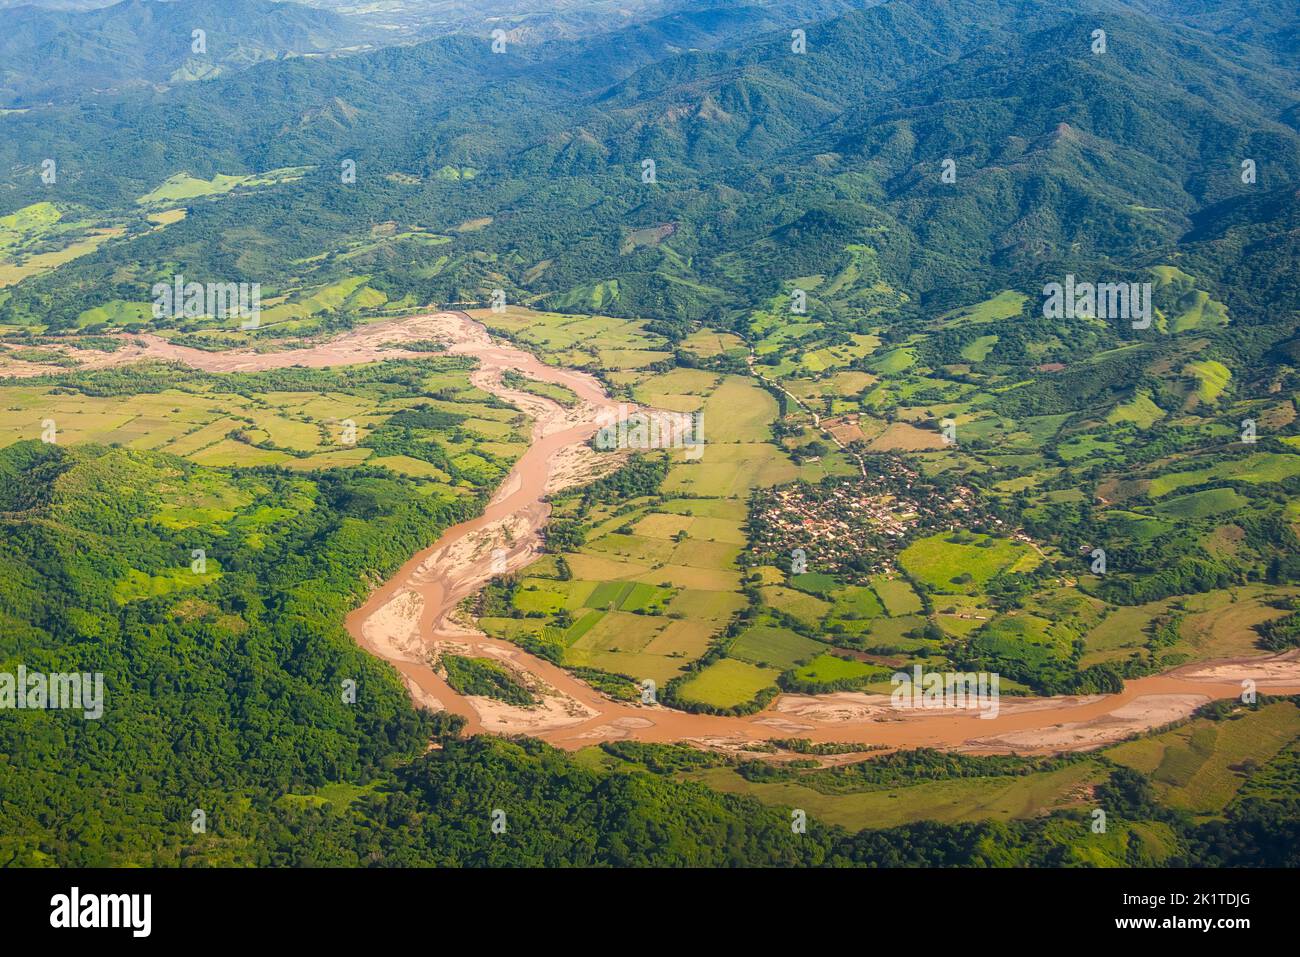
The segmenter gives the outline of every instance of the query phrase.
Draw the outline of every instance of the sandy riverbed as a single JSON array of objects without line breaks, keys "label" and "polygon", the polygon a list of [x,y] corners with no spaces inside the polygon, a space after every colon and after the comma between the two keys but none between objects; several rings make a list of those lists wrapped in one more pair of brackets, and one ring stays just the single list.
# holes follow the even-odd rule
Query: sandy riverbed
[{"label": "sandy riverbed", "polygon": [[[1238,696],[1247,678],[1263,693],[1300,693],[1300,653],[1190,665],[1168,674],[1130,681],[1121,694],[1043,698],[1002,698],[997,718],[981,719],[978,711],[898,711],[882,696],[848,693],[820,696],[780,695],[764,712],[744,717],[697,715],[609,699],[560,668],[509,643],[487,637],[459,616],[458,604],[495,575],[523,568],[536,556],[549,509],[543,497],[561,488],[582,484],[619,466],[620,456],[593,452],[586,444],[596,431],[633,410],[606,397],[594,376],[546,365],[528,352],[493,340],[484,328],[462,313],[435,313],[375,323],[305,348],[269,353],[242,352],[212,353],[174,345],[154,336],[136,336],[118,353],[75,354],[89,368],[101,368],[150,358],[181,362],[209,372],[257,371],[299,365],[316,368],[429,355],[403,349],[401,344],[431,338],[447,343],[449,354],[472,356],[480,363],[471,381],[527,413],[534,421],[533,441],[479,517],[448,529],[437,542],[416,554],[346,619],[348,630],[361,645],[400,671],[418,705],[444,708],[466,717],[469,732],[530,733],[570,750],[602,740],[684,741],[734,750],[772,738],[796,736],[819,742],[858,742],[890,748],[926,746],[978,752],[1034,752],[1089,749],[1184,718],[1205,701]],[[459,695],[439,676],[431,662],[439,643],[509,663],[543,698],[537,709],[512,708],[494,700]],[[570,407],[503,385],[506,370],[570,389],[580,400]],[[36,375],[67,370],[9,359],[0,354],[0,375]]]}]

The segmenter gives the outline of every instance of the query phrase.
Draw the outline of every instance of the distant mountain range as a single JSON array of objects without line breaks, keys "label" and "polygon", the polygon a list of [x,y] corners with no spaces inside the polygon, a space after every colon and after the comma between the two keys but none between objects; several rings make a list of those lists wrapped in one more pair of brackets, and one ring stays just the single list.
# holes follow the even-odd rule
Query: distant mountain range
[{"label": "distant mountain range", "polygon": [[[486,38],[498,31],[508,45],[535,45],[554,40],[577,40],[625,30],[658,18],[666,25],[693,6],[684,0],[429,0],[413,0],[369,6],[334,0],[277,3],[270,0],[126,0],[109,4],[88,0],[0,0],[0,108],[15,108],[210,78],[267,60],[419,42],[425,39],[459,34]],[[863,5],[861,0],[753,0],[736,9],[755,26],[776,27],[788,17],[817,19]],[[207,31],[207,49],[196,53],[191,35],[196,28]]]},{"label": "distant mountain range", "polygon": [[[1300,80],[1276,55],[1288,49],[1284,25],[1260,0],[1234,0],[1214,7],[1105,2],[1081,13],[1078,5],[1030,0],[897,0],[818,21],[790,19],[774,30],[775,5],[685,9],[605,35],[508,46],[506,55],[493,54],[488,35],[458,35],[346,57],[284,60],[164,93],[99,99],[100,106],[8,116],[0,170],[76,145],[65,168],[81,201],[111,206],[147,192],[181,170],[203,176],[312,165],[328,173],[349,157],[368,173],[367,186],[340,216],[327,186],[276,195],[273,222],[252,198],[240,217],[267,231],[270,251],[339,229],[351,217],[418,221],[440,230],[490,212],[493,224],[458,242],[436,282],[419,289],[424,297],[476,297],[489,280],[517,297],[561,308],[592,308],[595,288],[603,310],[673,319],[750,310],[780,288],[777,279],[840,268],[869,246],[871,257],[853,267],[877,277],[818,307],[843,312],[946,301],[1088,263],[1133,268],[1173,252],[1184,235],[1203,248],[1247,227],[1288,247],[1287,216],[1300,175]],[[203,258],[235,255],[221,234],[195,220],[165,234]],[[281,37],[338,37],[337,18],[286,6]],[[0,202],[16,207],[45,196],[36,177],[13,177]],[[672,224],[671,239],[627,247],[624,230]],[[185,6],[136,2],[101,12],[106,16]],[[658,165],[657,189],[640,189],[640,165],[648,157]],[[434,175],[446,167],[474,169],[473,181],[446,182]],[[1242,184],[1238,167],[1249,158],[1259,169],[1258,184]],[[807,52],[791,52],[791,24],[806,29]],[[166,129],[166,153],[135,148]],[[1108,48],[1095,54],[1092,33],[1105,28]],[[1238,224],[1244,202],[1263,218]],[[960,189],[940,178],[949,159]],[[1239,307],[1249,313],[1254,295],[1242,287]],[[1235,25],[1259,24],[1263,42]],[[94,159],[93,178],[76,166]]]},{"label": "distant mountain range", "polygon": [[321,53],[364,45],[379,35],[359,21],[329,11],[267,0],[176,0],[172,2],[127,1],[88,11],[56,10],[24,5],[0,11],[0,106],[13,108],[74,99],[101,92],[120,92],[195,79],[206,79],[266,60],[287,56]]}]

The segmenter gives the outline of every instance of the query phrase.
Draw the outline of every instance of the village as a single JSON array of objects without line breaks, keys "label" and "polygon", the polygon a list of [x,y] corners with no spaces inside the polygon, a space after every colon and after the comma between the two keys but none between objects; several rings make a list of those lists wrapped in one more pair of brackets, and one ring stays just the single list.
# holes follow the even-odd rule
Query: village
[{"label": "village", "polygon": [[802,482],[754,492],[749,504],[750,564],[788,567],[797,549],[818,554],[820,569],[849,581],[860,581],[873,574],[894,570],[893,557],[920,531],[1003,529],[1004,522],[981,507],[973,489],[957,483],[939,484],[926,478],[901,455],[873,456],[867,477],[830,478],[816,484]]}]

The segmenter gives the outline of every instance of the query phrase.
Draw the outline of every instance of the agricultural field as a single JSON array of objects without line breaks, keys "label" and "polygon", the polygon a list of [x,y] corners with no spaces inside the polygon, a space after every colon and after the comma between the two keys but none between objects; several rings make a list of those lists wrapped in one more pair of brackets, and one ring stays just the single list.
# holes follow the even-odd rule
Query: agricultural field
[{"label": "agricultural field", "polygon": [[773,669],[765,668],[735,659],[722,659],[707,666],[682,683],[677,690],[678,697],[685,702],[702,704],[721,709],[736,707],[753,700],[760,691],[771,687],[778,673]]},{"label": "agricultural field", "polygon": [[875,680],[888,680],[892,670],[836,655],[823,653],[806,664],[794,668],[789,679],[792,687],[817,692],[824,690],[843,690],[860,688]]},{"label": "agricultural field", "polygon": [[1111,760],[1147,775],[1163,803],[1203,816],[1219,816],[1235,798],[1253,770],[1267,763],[1300,738],[1300,710],[1293,701],[1283,701],[1218,720],[1197,718],[1173,730],[1111,748],[1105,753]]},{"label": "agricultural field", "polygon": [[830,793],[800,784],[797,777],[787,782],[748,781],[728,767],[690,773],[687,777],[727,793],[744,794],[775,806],[803,808],[818,818],[851,829],[887,827],[927,820],[952,823],[985,820],[1009,820],[1036,816],[1054,811],[1085,808],[1091,787],[1105,778],[1105,770],[1093,762],[1081,762],[1059,769],[1026,776],[996,776],[963,778],[875,789]]},{"label": "agricultural field", "polygon": [[51,202],[40,202],[0,217],[0,289],[51,271],[79,257],[90,254],[106,241],[124,234],[121,225],[67,215]]},{"label": "agricultural field", "polygon": [[40,385],[40,380],[0,380],[0,444],[46,437],[61,445],[97,444],[176,455],[208,467],[248,468],[271,465],[304,471],[374,465],[426,484],[430,494],[457,496],[493,485],[525,449],[529,435],[521,414],[471,385],[460,361],[435,359],[419,364],[395,363],[337,372],[272,372],[242,376],[236,389],[219,378],[158,367],[165,387],[132,393],[129,386],[108,396],[78,387],[75,373]]},{"label": "agricultural field", "polygon": [[822,654],[827,649],[825,644],[803,636],[789,629],[777,626],[760,624],[747,627],[729,647],[728,654],[732,657],[758,665],[788,670],[800,662],[810,660]]}]

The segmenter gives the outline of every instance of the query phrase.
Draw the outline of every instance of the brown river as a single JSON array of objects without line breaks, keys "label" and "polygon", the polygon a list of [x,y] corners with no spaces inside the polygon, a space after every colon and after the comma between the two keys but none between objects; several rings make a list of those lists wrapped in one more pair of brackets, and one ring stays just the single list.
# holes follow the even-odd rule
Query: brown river
[{"label": "brown river", "polygon": [[[464,716],[468,733],[527,733],[566,749],[622,738],[656,742],[684,742],[738,750],[764,739],[798,737],[818,742],[849,742],[893,748],[931,747],[985,753],[1039,753],[1092,748],[1181,719],[1209,700],[1239,696],[1247,679],[1262,693],[1300,693],[1299,653],[1192,664],[1165,674],[1129,681],[1120,694],[1042,698],[1002,697],[995,717],[983,718],[978,710],[938,709],[898,710],[882,695],[843,693],[817,696],[781,695],[760,713],[742,717],[695,715],[658,706],[615,701],[556,666],[508,642],[484,636],[457,607],[494,575],[522,568],[536,557],[549,511],[546,495],[610,469],[609,458],[586,448],[597,429],[628,410],[607,397],[597,379],[585,373],[546,365],[531,353],[491,338],[483,326],[462,313],[435,313],[374,323],[308,348],[269,353],[239,352],[212,353],[174,345],[152,335],[135,337],[118,353],[85,356],[97,366],[154,358],[178,361],[211,372],[254,371],[298,365],[322,367],[427,355],[402,349],[401,342],[435,338],[448,342],[448,352],[477,359],[474,383],[527,413],[534,420],[533,441],[479,517],[447,529],[437,542],[417,553],[345,620],[348,631],[367,650],[390,663],[402,674],[416,702]],[[435,671],[430,653],[442,650],[497,659],[541,694],[541,705],[519,709],[488,698],[460,696]],[[503,385],[502,374],[509,370],[572,390],[581,401],[574,409]],[[8,375],[47,371],[8,362]]]}]

